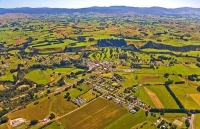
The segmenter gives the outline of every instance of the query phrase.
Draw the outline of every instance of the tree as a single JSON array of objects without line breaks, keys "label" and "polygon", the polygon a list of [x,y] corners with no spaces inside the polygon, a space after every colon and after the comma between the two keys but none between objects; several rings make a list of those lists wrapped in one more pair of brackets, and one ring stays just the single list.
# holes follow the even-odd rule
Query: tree
[{"label": "tree", "polygon": [[146,117],[148,117],[148,113],[150,112],[146,111],[145,113]]},{"label": "tree", "polygon": [[70,93],[68,91],[64,97],[66,99],[68,100],[66,101],[70,101],[71,97],[70,98]]},{"label": "tree", "polygon": [[169,76],[169,73],[165,73],[164,76],[166,78],[170,77]]},{"label": "tree", "polygon": [[29,90],[28,94],[31,99],[35,98],[34,97],[34,93],[30,91]]},{"label": "tree", "polygon": [[88,42],[90,42],[94,41],[94,38],[90,38],[89,37]]},{"label": "tree", "polygon": [[187,128],[191,126],[190,125],[189,119],[186,119],[185,122]]},{"label": "tree", "polygon": [[59,80],[57,81],[59,82],[57,82],[59,86],[63,86],[65,83],[65,77],[63,77]]},{"label": "tree", "polygon": [[4,116],[0,118],[0,124],[1,124],[5,123],[9,120],[7,116]]},{"label": "tree", "polygon": [[77,40],[79,41],[77,42],[83,42],[87,39],[83,36],[78,36]]},{"label": "tree", "polygon": [[36,125],[38,122],[38,120],[31,120],[29,125],[32,126],[32,125]]},{"label": "tree", "polygon": [[55,118],[55,116],[52,112],[49,117],[50,121],[51,120]]},{"label": "tree", "polygon": [[197,92],[198,90],[200,93],[200,86],[198,86],[197,88]]}]

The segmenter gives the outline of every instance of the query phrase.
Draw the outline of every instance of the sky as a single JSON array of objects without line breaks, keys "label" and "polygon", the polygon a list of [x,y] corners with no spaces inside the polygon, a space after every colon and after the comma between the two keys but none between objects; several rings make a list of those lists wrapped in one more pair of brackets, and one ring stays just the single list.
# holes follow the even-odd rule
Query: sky
[{"label": "sky", "polygon": [[26,7],[30,7],[34,8],[39,7],[61,8],[80,8],[96,6],[113,6],[117,5],[122,6],[144,7],[151,7],[156,6],[169,8],[186,7],[191,7],[200,8],[200,0],[0,0],[0,8],[9,8]]}]

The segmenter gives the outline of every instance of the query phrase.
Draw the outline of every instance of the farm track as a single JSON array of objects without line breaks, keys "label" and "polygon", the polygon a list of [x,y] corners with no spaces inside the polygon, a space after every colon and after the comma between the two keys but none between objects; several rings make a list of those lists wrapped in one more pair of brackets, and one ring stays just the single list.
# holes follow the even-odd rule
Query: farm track
[{"label": "farm track", "polygon": [[152,101],[155,105],[157,108],[164,108],[163,104],[161,102],[155,93],[151,91],[145,87],[146,88],[144,88],[147,93],[150,97]]}]

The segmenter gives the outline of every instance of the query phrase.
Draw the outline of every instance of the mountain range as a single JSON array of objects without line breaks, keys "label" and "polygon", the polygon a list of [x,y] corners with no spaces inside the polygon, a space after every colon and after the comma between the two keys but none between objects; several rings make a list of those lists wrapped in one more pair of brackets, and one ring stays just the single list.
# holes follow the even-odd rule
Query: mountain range
[{"label": "mountain range", "polygon": [[52,14],[71,13],[88,13],[92,12],[99,13],[130,13],[130,12],[138,14],[144,14],[163,15],[172,15],[170,14],[176,15],[183,14],[188,15],[192,14],[193,15],[200,15],[200,8],[192,8],[188,7],[178,8],[172,8],[154,7],[136,7],[118,6],[111,6],[109,7],[98,7],[80,8],[76,9],[60,8],[30,8],[26,7],[22,8],[11,8],[13,9],[0,8],[0,14],[12,13],[16,13],[35,14]]}]

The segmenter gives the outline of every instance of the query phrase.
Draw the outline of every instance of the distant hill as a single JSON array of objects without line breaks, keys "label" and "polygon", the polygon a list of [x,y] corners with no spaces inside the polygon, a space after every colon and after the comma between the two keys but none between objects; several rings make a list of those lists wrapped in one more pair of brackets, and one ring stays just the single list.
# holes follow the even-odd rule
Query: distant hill
[{"label": "distant hill", "polygon": [[35,14],[51,14],[70,13],[76,13],[74,12],[83,13],[95,12],[98,13],[128,13],[130,12],[138,14],[144,14],[163,15],[168,15],[166,14],[172,15],[187,14],[185,15],[193,14],[200,15],[200,8],[191,8],[187,7],[179,8],[175,8],[171,9],[159,7],[148,7],[150,8],[144,7],[135,7],[117,6],[112,6],[110,7],[96,7],[82,8],[76,9],[58,8],[18,8],[8,9],[0,8],[0,14],[11,13],[16,13]]}]

